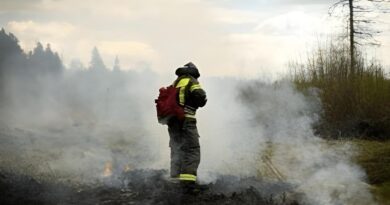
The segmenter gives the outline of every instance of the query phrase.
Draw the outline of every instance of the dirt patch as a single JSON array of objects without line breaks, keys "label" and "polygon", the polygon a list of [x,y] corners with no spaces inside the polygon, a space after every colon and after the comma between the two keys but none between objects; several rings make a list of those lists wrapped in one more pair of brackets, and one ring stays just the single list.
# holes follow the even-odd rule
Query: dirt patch
[{"label": "dirt patch", "polygon": [[254,178],[240,178],[232,176],[220,176],[215,182],[208,185],[209,189],[196,194],[184,194],[178,184],[173,183],[166,179],[167,171],[163,170],[133,170],[120,175],[106,178],[102,181],[93,185],[86,185],[72,186],[63,182],[59,183],[49,182],[40,182],[29,176],[25,175],[17,175],[10,173],[0,173],[0,201],[4,204],[156,204],[160,205],[171,204],[261,204],[270,205],[277,204],[296,204],[297,199],[293,199],[291,194],[291,188],[288,184],[262,181]]}]

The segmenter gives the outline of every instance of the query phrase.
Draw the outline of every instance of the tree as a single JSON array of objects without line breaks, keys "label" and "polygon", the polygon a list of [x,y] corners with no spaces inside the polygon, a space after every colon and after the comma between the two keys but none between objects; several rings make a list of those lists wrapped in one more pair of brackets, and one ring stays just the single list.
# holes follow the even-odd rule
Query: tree
[{"label": "tree", "polygon": [[2,77],[7,74],[11,72],[16,72],[25,67],[24,65],[26,60],[26,57],[18,42],[18,39],[11,33],[7,34],[3,27],[0,31],[0,77]]},{"label": "tree", "polygon": [[3,27],[0,32],[0,64],[2,64],[6,58],[12,55],[22,55],[23,53],[22,49],[21,48],[18,43],[18,39],[11,33],[7,34],[4,29]]},{"label": "tree", "polygon": [[17,74],[21,72],[21,70],[25,68],[26,58],[21,48],[18,43],[18,39],[11,33],[7,34],[3,27],[0,31],[0,105],[2,105],[7,101],[6,94],[6,87],[7,85],[6,80],[10,80],[10,78]]},{"label": "tree", "polygon": [[117,55],[114,62],[113,71],[115,72],[119,72],[120,70],[120,65],[119,60]]},{"label": "tree", "polygon": [[340,6],[344,7],[348,6],[348,32],[350,52],[350,73],[353,77],[355,73],[356,57],[356,46],[364,44],[365,43],[361,41],[367,41],[366,43],[373,45],[381,45],[375,40],[374,36],[381,32],[372,28],[372,24],[377,23],[366,15],[364,14],[371,13],[377,11],[386,13],[389,11],[385,8],[383,8],[384,3],[390,3],[390,0],[339,0],[329,8],[329,14],[332,15],[335,9]]},{"label": "tree", "polygon": [[50,44],[47,44],[47,46],[45,50],[46,60],[47,62],[48,72],[61,73],[63,69],[63,65],[61,60],[57,52],[53,52],[51,49]]},{"label": "tree", "polygon": [[35,69],[41,71],[43,70],[43,66],[42,65],[44,61],[45,56],[45,52],[43,46],[40,42],[37,42],[36,47],[32,50],[34,51],[30,51],[28,56],[30,63],[30,64],[33,68],[31,69]]},{"label": "tree", "polygon": [[94,71],[105,71],[107,69],[103,61],[97,48],[95,46],[94,49],[92,51],[92,55],[90,63],[90,69]]},{"label": "tree", "polygon": [[63,69],[63,65],[61,60],[57,53],[52,51],[49,43],[44,50],[42,43],[38,42],[36,46],[33,50],[33,51],[29,53],[29,63],[28,68],[29,66],[30,72],[34,75],[48,74],[52,74],[56,75],[61,73]]}]

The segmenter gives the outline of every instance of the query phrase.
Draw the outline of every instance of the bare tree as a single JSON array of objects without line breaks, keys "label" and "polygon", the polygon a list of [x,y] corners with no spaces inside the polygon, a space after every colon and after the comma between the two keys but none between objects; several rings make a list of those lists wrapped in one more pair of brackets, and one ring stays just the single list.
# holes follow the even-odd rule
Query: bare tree
[{"label": "bare tree", "polygon": [[343,8],[348,7],[348,33],[350,49],[350,66],[351,64],[350,72],[353,77],[355,73],[355,66],[356,62],[355,58],[356,54],[356,46],[364,44],[377,45],[379,46],[380,44],[374,37],[382,31],[375,30],[372,26],[376,22],[365,14],[377,12],[386,13],[390,13],[390,10],[388,9],[388,5],[384,5],[390,3],[390,0],[339,0],[329,8],[329,14],[332,15],[335,9],[339,7]]}]

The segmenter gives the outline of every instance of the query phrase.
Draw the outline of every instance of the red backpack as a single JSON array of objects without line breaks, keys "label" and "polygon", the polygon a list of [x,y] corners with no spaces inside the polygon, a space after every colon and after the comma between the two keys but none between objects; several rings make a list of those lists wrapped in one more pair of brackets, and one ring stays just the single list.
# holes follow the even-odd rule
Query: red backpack
[{"label": "red backpack", "polygon": [[163,87],[159,89],[159,95],[157,99],[155,100],[157,112],[158,122],[165,125],[172,117],[176,117],[180,120],[184,120],[184,109],[177,103],[178,89],[171,85],[171,86],[167,87]]}]

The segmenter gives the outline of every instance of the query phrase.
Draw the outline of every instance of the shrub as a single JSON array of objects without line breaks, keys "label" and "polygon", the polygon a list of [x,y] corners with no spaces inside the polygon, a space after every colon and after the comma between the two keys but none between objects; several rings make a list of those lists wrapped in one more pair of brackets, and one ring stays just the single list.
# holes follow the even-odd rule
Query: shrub
[{"label": "shrub", "polygon": [[390,134],[390,79],[387,78],[382,65],[374,59],[370,60],[362,52],[358,52],[355,57],[354,70],[351,65],[349,47],[343,44],[331,43],[324,47],[319,46],[317,50],[308,58],[306,63],[293,62],[289,65],[291,72],[291,78],[299,90],[303,91],[314,86],[320,90],[319,95],[323,105],[322,121],[316,127],[320,134],[327,136],[358,136],[384,138]]}]

